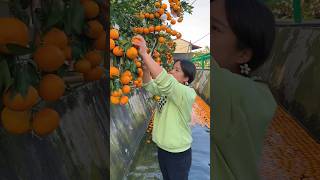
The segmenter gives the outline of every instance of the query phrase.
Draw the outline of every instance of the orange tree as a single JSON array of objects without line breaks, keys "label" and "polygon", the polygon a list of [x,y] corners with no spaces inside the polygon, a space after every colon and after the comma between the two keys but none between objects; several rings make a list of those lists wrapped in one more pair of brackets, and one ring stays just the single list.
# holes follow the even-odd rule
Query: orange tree
[{"label": "orange tree", "polygon": [[142,86],[142,78],[143,74],[142,67],[142,62],[138,54],[138,50],[132,45],[133,37],[138,34],[144,36],[148,46],[149,51],[152,55],[155,61],[166,69],[169,70],[173,62],[173,57],[172,55],[175,49],[175,44],[173,41],[174,38],[181,38],[182,34],[174,29],[175,24],[183,22],[183,17],[185,13],[192,13],[192,6],[185,1],[175,0],[171,0],[165,3],[160,0],[141,0],[119,1],[113,0],[110,2],[111,8],[110,7],[111,21],[110,38],[111,64],[110,71],[111,103],[125,105],[128,101],[128,97],[132,94],[132,90]]},{"label": "orange tree", "polygon": [[103,60],[106,52],[106,23],[105,19],[106,15],[106,5],[104,0],[45,0],[39,1],[17,0],[10,0],[8,4],[10,8],[10,13],[5,17],[0,17],[0,92],[2,96],[2,107],[1,119],[3,127],[9,132],[19,134],[29,132],[30,130],[39,135],[46,135],[54,131],[58,126],[60,119],[59,115],[55,110],[48,108],[40,109],[40,102],[53,102],[59,100],[65,93],[67,86],[63,78],[69,70],[76,70],[79,74],[83,76],[85,81],[91,81],[100,79],[104,75]]}]

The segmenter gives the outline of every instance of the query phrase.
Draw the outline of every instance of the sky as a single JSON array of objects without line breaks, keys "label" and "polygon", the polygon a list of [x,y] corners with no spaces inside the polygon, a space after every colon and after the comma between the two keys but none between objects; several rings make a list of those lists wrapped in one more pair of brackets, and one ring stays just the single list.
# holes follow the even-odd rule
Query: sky
[{"label": "sky", "polygon": [[[193,7],[193,12],[191,15],[187,14],[184,15],[184,20],[180,23],[178,23],[172,27],[176,30],[182,33],[182,39],[189,41],[194,44],[202,47],[209,46],[210,48],[210,35],[208,35],[210,33],[210,1],[208,0],[186,0],[188,1],[192,3],[193,3],[194,9]],[[166,0],[162,2],[169,4],[167,0]],[[208,36],[204,37],[206,34]],[[201,39],[203,37],[205,38]]]}]

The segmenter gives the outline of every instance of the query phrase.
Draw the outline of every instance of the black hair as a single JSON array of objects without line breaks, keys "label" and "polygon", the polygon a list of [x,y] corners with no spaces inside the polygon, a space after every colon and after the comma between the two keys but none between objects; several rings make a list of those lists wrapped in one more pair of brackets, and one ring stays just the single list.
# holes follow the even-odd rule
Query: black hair
[{"label": "black hair", "polygon": [[240,50],[247,49],[247,48],[252,50],[252,57],[248,63],[249,67],[253,70],[257,68],[265,62],[269,56],[272,49],[275,37],[275,22],[274,17],[270,9],[262,2],[258,0],[225,0],[225,4],[227,20],[232,30],[235,34],[237,38],[237,48]]},{"label": "black hair", "polygon": [[177,61],[176,59],[174,63],[180,62],[180,65],[185,77],[188,77],[188,82],[189,84],[192,83],[196,75],[196,68],[195,66],[191,61],[187,60],[182,60],[178,59]]}]

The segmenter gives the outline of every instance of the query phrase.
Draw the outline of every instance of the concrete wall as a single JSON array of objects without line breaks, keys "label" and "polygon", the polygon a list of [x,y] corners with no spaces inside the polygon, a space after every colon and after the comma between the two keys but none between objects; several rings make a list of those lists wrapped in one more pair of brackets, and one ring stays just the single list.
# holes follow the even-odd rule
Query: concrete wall
[{"label": "concrete wall", "polygon": [[196,76],[192,84],[192,85],[197,92],[200,97],[204,100],[206,101],[206,103],[210,105],[210,70],[197,70]]},{"label": "concrete wall", "polygon": [[[107,106],[107,92],[109,87],[105,81],[101,81],[85,85],[78,88],[70,94],[62,98],[59,102],[49,105],[57,110],[61,117],[61,123],[59,128],[52,134],[46,137],[42,138],[37,137],[29,133],[25,135],[13,135],[9,134],[2,128],[0,128],[0,179],[21,180],[94,180],[109,179],[108,171],[109,167],[107,163],[111,162],[110,173],[113,180],[121,179],[129,167],[140,142],[144,134],[151,115],[152,101],[148,102],[146,92],[135,92],[128,105],[124,106],[111,106],[110,111]],[[109,147],[109,142],[108,135],[110,135],[110,150]]]},{"label": "concrete wall", "polygon": [[82,86],[56,103],[49,105],[58,111],[62,120],[59,128],[52,134],[46,137],[40,138],[30,133],[23,135],[14,135],[8,134],[2,127],[0,130],[0,179],[20,180],[86,180],[90,179],[94,180],[107,179],[108,161],[109,163],[108,155],[109,151],[108,146],[109,142],[107,137],[109,132],[108,127],[109,120],[108,115],[109,110],[106,107],[107,89],[106,82],[97,82]]},{"label": "concrete wall", "polygon": [[320,85],[319,81],[320,75],[320,27],[304,26],[306,27],[288,27],[284,26],[277,28],[277,36],[273,52],[270,58],[256,73],[268,82],[279,102],[282,105],[306,128],[311,135],[319,141],[320,139]]},{"label": "concrete wall", "polygon": [[153,101],[148,99],[149,96],[147,94],[144,90],[135,91],[135,95],[131,97],[128,105],[124,106],[117,106],[111,105],[110,110],[110,120],[111,118],[110,127],[110,142],[111,158],[110,162],[111,180],[121,180],[126,173],[128,173],[130,166],[138,148],[147,128],[147,126],[151,117],[153,106]]}]

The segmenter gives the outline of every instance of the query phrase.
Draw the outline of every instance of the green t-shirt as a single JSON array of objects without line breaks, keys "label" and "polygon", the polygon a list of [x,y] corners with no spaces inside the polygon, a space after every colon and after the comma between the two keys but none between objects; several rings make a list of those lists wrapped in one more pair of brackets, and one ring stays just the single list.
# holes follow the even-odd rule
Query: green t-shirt
[{"label": "green t-shirt", "polygon": [[184,85],[178,82],[173,76],[169,74],[164,70],[153,80],[143,85],[144,88],[153,95],[166,96],[166,102],[163,107],[155,112],[153,130],[152,135],[152,139],[157,145],[159,147],[167,151],[175,153],[184,151],[190,148],[192,141],[192,137],[190,125],[191,121],[192,105],[196,97],[196,93],[194,89]]},{"label": "green t-shirt", "polygon": [[211,71],[213,82],[213,87],[212,91],[213,99],[213,135],[211,139],[211,152],[213,171],[211,171],[215,180],[259,180],[258,167],[266,130],[273,117],[277,105],[267,85],[263,83],[253,81],[253,80],[231,72],[225,69],[221,68],[215,63]]}]

